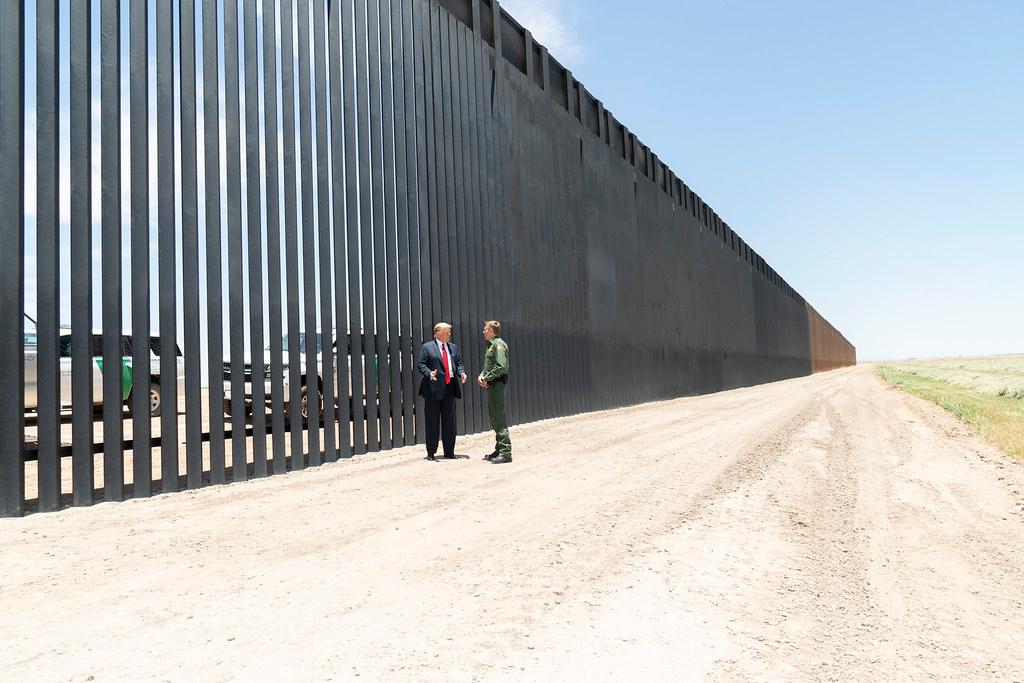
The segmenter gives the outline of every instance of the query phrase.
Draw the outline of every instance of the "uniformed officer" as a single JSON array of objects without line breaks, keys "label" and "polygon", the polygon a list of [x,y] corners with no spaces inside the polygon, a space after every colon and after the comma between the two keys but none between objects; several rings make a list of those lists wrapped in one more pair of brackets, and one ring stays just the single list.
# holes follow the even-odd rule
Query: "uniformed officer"
[{"label": "uniformed officer", "polygon": [[483,370],[478,378],[479,386],[487,390],[490,421],[496,435],[495,451],[484,458],[495,464],[508,463],[512,461],[511,446],[506,413],[506,396],[509,367],[509,351],[507,343],[500,338],[502,326],[500,322],[492,320],[484,323],[482,334],[488,343]]}]

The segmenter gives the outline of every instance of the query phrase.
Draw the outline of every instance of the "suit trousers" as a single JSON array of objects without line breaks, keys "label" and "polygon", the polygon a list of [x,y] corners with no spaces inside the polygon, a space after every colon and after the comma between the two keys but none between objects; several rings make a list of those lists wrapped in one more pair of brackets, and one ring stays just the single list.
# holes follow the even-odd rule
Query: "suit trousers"
[{"label": "suit trousers", "polygon": [[459,380],[453,378],[451,385],[447,386],[444,398],[440,400],[425,399],[425,432],[427,454],[434,455],[437,451],[439,436],[442,443],[444,456],[451,456],[455,454],[456,431],[456,419],[454,387],[454,382]]}]

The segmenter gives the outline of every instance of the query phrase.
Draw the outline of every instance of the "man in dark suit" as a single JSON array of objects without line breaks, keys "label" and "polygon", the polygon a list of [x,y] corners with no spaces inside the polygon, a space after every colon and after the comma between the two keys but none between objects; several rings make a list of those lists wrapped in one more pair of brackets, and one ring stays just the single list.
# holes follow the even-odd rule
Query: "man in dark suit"
[{"label": "man in dark suit", "polygon": [[438,323],[434,328],[434,338],[422,345],[418,357],[417,368],[423,377],[419,390],[425,401],[425,424],[427,460],[434,461],[440,435],[443,446],[443,458],[453,459],[456,437],[455,400],[462,397],[461,384],[465,383],[467,378],[460,349],[450,342],[452,329],[448,323]]}]

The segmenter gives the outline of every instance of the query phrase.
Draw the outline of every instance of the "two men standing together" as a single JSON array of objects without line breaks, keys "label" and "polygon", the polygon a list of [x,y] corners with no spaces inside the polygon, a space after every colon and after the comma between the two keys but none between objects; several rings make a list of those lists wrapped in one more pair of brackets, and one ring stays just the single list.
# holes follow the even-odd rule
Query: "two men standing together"
[{"label": "two men standing together", "polygon": [[[467,380],[461,349],[451,342],[451,325],[439,322],[434,328],[434,338],[423,344],[419,353],[417,367],[422,377],[419,393],[425,400],[425,424],[427,460],[435,461],[439,438],[442,444],[444,458],[453,460],[456,435],[455,400],[462,398],[462,386]],[[488,392],[488,406],[491,424],[496,434],[495,450],[484,458],[495,464],[509,463],[512,459],[506,412],[506,395],[509,366],[508,344],[500,338],[501,324],[497,321],[488,321],[484,324],[483,335],[488,344],[483,369],[478,378],[478,385]]]}]

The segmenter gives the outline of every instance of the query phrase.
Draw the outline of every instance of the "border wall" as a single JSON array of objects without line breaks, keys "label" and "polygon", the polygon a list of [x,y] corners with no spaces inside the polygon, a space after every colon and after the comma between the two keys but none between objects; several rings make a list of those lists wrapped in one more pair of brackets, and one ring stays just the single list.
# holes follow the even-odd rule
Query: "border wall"
[{"label": "border wall", "polygon": [[[450,321],[472,377],[482,367],[481,321],[501,319],[512,350],[510,409],[513,424],[801,376],[856,363],[855,350],[762,257],[497,3],[484,0],[279,0],[68,3],[10,0],[0,28],[0,343],[0,514],[10,516],[279,474],[422,441],[413,357],[435,321]],[[485,397],[473,387],[457,409],[460,434],[488,430]]]}]

